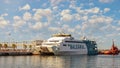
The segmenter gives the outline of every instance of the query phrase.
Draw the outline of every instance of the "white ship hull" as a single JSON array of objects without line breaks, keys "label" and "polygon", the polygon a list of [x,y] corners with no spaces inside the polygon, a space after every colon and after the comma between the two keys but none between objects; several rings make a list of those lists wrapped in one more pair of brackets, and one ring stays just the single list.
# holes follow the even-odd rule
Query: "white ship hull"
[{"label": "white ship hull", "polygon": [[59,47],[54,46],[50,47],[41,47],[41,54],[48,54],[61,55],[74,55],[87,54],[87,52],[88,52],[86,47],[83,49],[70,49],[70,47],[64,48],[66,47],[62,47],[62,49]]},{"label": "white ship hull", "polygon": [[70,36],[72,35],[66,34],[60,34],[56,35],[48,39],[47,41],[43,42],[40,48],[41,52],[40,50],[41,54],[47,54],[62,55],[75,55],[88,54],[93,55],[97,54],[97,47],[95,45],[97,44],[93,41],[85,40],[77,40],[72,37]]},{"label": "white ship hull", "polygon": [[55,51],[54,55],[86,55],[88,53],[80,53],[80,51],[60,51],[56,53]]}]

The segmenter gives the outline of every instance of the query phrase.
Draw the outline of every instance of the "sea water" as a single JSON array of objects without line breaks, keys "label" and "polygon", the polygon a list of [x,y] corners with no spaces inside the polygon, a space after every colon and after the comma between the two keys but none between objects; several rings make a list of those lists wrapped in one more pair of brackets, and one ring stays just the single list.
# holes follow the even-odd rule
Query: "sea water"
[{"label": "sea water", "polygon": [[0,68],[120,68],[120,55],[100,55],[92,56],[84,55],[80,55],[68,56],[70,55],[64,56],[43,56],[37,55],[34,55],[30,56],[0,56]]}]

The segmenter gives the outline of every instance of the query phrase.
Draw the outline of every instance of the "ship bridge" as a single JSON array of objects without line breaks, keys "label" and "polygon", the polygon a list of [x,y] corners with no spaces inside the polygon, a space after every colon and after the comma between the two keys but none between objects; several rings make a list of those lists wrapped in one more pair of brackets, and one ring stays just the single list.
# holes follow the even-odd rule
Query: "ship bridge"
[{"label": "ship bridge", "polygon": [[53,34],[52,37],[71,37],[71,34],[59,33],[57,34]]}]

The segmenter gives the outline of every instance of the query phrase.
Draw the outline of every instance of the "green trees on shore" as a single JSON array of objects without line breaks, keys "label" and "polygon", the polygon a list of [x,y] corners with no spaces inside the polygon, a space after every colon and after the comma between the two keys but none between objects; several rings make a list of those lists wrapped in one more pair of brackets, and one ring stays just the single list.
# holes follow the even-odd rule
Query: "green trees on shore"
[{"label": "green trees on shore", "polygon": [[32,45],[29,45],[29,49],[31,52],[32,49]]},{"label": "green trees on shore", "polygon": [[17,46],[16,44],[12,44],[13,51],[14,50],[16,50]]},{"label": "green trees on shore", "polygon": [[8,44],[5,43],[4,46],[5,50],[7,50]]},{"label": "green trees on shore", "polygon": [[0,51],[2,48],[2,44],[0,42]]},{"label": "green trees on shore", "polygon": [[25,50],[27,49],[27,45],[25,44],[23,44],[24,51]]},{"label": "green trees on shore", "polygon": [[[20,49],[25,50],[23,51],[28,51],[26,50],[31,51],[32,51],[33,47],[33,45],[31,44],[24,44],[26,43],[21,44],[11,43],[13,44],[9,43],[11,44],[7,43],[0,43],[0,50],[14,50],[14,51],[18,49],[18,51],[20,46]],[[21,48],[21,47],[22,47],[23,48]]]}]

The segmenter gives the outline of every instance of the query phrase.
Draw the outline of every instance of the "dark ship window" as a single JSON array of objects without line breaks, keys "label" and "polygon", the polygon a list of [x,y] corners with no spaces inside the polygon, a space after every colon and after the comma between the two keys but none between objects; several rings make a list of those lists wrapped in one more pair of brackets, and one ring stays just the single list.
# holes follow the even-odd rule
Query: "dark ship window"
[{"label": "dark ship window", "polygon": [[63,44],[63,46],[66,46],[66,44]]}]

